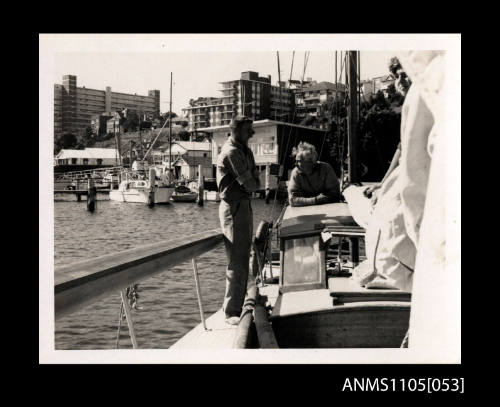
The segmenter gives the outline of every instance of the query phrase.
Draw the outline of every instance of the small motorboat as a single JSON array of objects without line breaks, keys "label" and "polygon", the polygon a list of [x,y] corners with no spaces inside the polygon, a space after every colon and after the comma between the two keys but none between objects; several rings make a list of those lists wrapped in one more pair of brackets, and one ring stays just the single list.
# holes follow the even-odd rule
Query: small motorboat
[{"label": "small motorboat", "polygon": [[175,190],[171,196],[171,200],[175,202],[195,202],[197,198],[198,194],[187,187],[183,185],[178,185],[180,186],[175,187]]},{"label": "small motorboat", "polygon": [[[119,188],[115,190],[111,190],[109,196],[110,200],[122,202],[145,203],[149,203],[149,197],[151,190],[150,185],[150,181],[146,179],[141,180],[127,179],[120,183]],[[160,204],[161,203],[168,203],[173,192],[174,188],[170,187],[167,185],[163,185],[159,182],[156,182],[154,187],[152,190],[154,193],[154,203]]]}]

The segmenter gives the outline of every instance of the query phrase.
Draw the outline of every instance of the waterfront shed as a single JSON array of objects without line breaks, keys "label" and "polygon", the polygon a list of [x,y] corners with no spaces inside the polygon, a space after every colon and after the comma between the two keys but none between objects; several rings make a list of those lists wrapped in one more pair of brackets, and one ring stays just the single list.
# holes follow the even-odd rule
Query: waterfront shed
[{"label": "waterfront shed", "polygon": [[[177,141],[172,143],[171,149],[172,161],[172,167],[174,168],[176,177],[179,178],[183,177],[187,179],[194,179],[198,177],[198,166],[202,164],[202,175],[206,178],[212,177],[212,148],[210,142]],[[169,160],[169,146],[167,142],[154,152],[154,163],[161,162],[168,166]]]},{"label": "waterfront shed", "polygon": [[113,148],[87,148],[83,150],[62,149],[55,157],[55,165],[92,166],[109,166],[116,165],[118,158],[118,150]]}]

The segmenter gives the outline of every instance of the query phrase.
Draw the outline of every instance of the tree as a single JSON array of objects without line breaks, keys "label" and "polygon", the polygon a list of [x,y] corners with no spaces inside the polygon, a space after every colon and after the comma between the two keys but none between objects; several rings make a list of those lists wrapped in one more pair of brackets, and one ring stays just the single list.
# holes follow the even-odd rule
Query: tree
[{"label": "tree", "polygon": [[[165,123],[165,126],[168,126],[168,120],[170,116],[170,112],[165,112],[156,118],[155,124],[157,128],[161,128]],[[172,112],[171,115],[172,118],[175,118],[179,116],[174,112]]]},{"label": "tree", "polygon": [[95,136],[96,135],[93,130],[93,128],[89,125],[85,127],[85,135],[87,138],[91,138]]},{"label": "tree", "polygon": [[78,141],[76,136],[72,133],[62,133],[64,134],[57,135],[55,136],[54,143],[54,153],[56,154],[62,149],[71,149],[76,147]]},{"label": "tree", "polygon": [[300,125],[305,126],[316,127],[319,122],[318,118],[316,116],[310,115],[308,114],[300,123]]},{"label": "tree", "polygon": [[181,130],[178,134],[179,140],[182,141],[189,141],[190,139],[190,134],[189,132],[185,130]]},{"label": "tree", "polygon": [[122,126],[124,133],[137,130],[139,126],[139,116],[136,111],[127,110],[126,115],[120,114],[120,118],[119,122],[120,126]]}]

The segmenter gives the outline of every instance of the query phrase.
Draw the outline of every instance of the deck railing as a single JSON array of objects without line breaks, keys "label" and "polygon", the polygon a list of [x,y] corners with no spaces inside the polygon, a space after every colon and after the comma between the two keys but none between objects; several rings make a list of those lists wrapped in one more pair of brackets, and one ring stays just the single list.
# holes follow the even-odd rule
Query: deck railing
[{"label": "deck railing", "polygon": [[111,294],[118,294],[133,284],[162,272],[169,268],[181,263],[191,260],[213,249],[223,242],[223,236],[220,230],[212,230],[184,237],[152,244],[117,253],[102,256],[89,260],[57,267],[55,271],[55,320],[81,309]]}]

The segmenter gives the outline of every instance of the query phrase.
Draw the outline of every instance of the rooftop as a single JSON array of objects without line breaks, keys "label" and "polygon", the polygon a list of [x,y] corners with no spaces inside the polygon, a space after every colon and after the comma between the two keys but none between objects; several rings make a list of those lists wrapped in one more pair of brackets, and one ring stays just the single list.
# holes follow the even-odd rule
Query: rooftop
[{"label": "rooftop", "polygon": [[[175,143],[187,151],[211,151],[211,146],[209,142],[202,142],[182,141],[174,141],[176,142],[172,142],[172,147]],[[159,147],[160,150],[164,149],[169,147],[168,143],[166,143]]]},{"label": "rooftop", "polygon": [[87,148],[83,150],[63,149],[55,156],[59,159],[70,158],[84,158],[95,159],[115,158],[118,153],[116,149],[112,148]]},{"label": "rooftop", "polygon": [[[254,128],[270,126],[281,125],[292,127],[301,128],[312,130],[315,130],[323,132],[325,131],[323,130],[307,126],[278,121],[268,119],[264,119],[266,120],[253,121],[253,126]],[[229,130],[229,125],[222,126],[215,126],[203,128],[199,128],[194,131],[208,132],[220,130]]]},{"label": "rooftop", "polygon": [[[333,83],[324,81],[319,83],[313,84],[302,89],[304,92],[320,90],[333,90],[337,89],[335,83]],[[345,91],[345,85],[342,83],[338,83],[338,90],[341,91]]]}]

